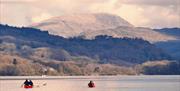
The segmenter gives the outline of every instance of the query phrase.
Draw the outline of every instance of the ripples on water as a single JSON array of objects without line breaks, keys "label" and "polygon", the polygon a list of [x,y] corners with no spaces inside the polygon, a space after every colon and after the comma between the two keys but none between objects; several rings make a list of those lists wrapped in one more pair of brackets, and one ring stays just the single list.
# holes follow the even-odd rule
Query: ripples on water
[{"label": "ripples on water", "polygon": [[[74,76],[66,76],[64,77],[43,77],[45,78],[39,77],[0,77],[0,91],[180,91],[180,76],[107,76],[103,77],[101,76],[97,77],[79,76],[78,77]],[[33,81],[36,87],[32,89],[27,89],[21,88],[21,84],[23,83],[25,78],[31,78]],[[96,88],[88,88],[88,86],[87,85],[90,80],[92,80],[95,82],[96,86]],[[45,83],[47,83],[46,87],[42,85]],[[39,87],[36,86],[39,85]]]}]

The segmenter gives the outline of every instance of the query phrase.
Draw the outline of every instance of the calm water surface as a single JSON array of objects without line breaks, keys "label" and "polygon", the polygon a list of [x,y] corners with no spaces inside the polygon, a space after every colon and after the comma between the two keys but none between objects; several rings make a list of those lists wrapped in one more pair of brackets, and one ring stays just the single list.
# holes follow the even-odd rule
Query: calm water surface
[{"label": "calm water surface", "polygon": [[[0,91],[180,91],[180,76],[102,76],[97,77],[81,76],[77,77],[73,76],[66,76],[64,77],[19,77],[0,77]],[[35,88],[31,89],[27,89],[21,88],[21,84],[23,83],[25,78],[31,78],[33,81],[35,85]],[[90,80],[92,80],[95,82],[96,86],[96,88],[88,88],[87,85]],[[48,84],[45,86],[43,86],[44,83]]]}]

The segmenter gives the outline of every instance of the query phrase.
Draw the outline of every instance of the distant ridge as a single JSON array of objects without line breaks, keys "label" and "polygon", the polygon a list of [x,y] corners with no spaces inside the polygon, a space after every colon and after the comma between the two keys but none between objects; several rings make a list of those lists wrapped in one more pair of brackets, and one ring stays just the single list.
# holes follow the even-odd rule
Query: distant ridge
[{"label": "distant ridge", "polygon": [[172,36],[168,35],[162,34],[153,30],[149,28],[137,27],[135,27],[127,21],[120,17],[115,15],[103,13],[97,13],[95,14],[77,14],[67,15],[51,18],[47,20],[43,21],[39,23],[33,24],[32,27],[38,28],[43,30],[47,30],[52,34],[62,36],[66,38],[77,36],[84,36],[84,38],[86,38],[91,39],[96,37],[94,36],[103,35],[107,35],[115,37],[119,37],[142,38],[151,42],[164,41],[171,40],[175,40],[176,38]]}]

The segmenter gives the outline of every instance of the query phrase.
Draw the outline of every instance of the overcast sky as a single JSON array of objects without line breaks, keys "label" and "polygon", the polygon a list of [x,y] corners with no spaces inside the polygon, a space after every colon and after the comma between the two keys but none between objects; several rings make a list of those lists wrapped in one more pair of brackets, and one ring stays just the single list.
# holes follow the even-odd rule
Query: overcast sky
[{"label": "overcast sky", "polygon": [[153,28],[172,27],[180,27],[180,0],[0,0],[0,23],[13,25],[20,26],[25,26],[30,25],[33,23],[39,22],[52,17],[66,14],[81,13],[102,13],[100,12],[114,14],[120,16],[128,21],[132,24],[139,27],[149,27]]}]

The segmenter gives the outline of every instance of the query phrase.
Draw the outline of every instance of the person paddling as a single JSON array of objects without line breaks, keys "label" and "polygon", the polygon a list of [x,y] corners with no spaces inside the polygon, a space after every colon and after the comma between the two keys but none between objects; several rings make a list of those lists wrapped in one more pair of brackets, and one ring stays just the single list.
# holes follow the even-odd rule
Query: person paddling
[{"label": "person paddling", "polygon": [[26,79],[22,86],[26,87],[27,85],[28,87],[29,82],[28,84],[28,79]]},{"label": "person paddling", "polygon": [[32,88],[33,86],[33,82],[30,80],[26,79],[24,83],[21,85],[25,88]]},{"label": "person paddling", "polygon": [[33,83],[30,79],[29,81],[29,85],[33,87]]},{"label": "person paddling", "polygon": [[88,84],[89,87],[91,88],[95,87],[95,85],[93,81],[90,81]]},{"label": "person paddling", "polygon": [[28,84],[30,84],[28,85],[33,87],[33,84],[32,80],[29,80]]}]

